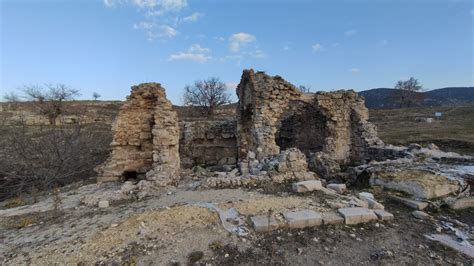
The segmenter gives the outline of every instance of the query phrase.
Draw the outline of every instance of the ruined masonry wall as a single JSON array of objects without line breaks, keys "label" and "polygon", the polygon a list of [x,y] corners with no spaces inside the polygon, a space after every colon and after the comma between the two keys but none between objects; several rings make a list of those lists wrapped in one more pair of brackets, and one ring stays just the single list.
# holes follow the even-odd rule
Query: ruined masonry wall
[{"label": "ruined masonry wall", "polygon": [[[98,168],[99,175],[98,182],[115,181],[122,179],[145,177],[152,180],[162,181],[171,180],[177,177],[179,172],[179,130],[176,112],[172,110],[172,105],[166,98],[165,92],[159,83],[145,83],[132,87],[131,94],[120,110],[112,127],[114,135],[111,145],[112,151],[107,161]],[[162,173],[158,176],[154,175],[158,172]],[[152,174],[148,172],[154,170]]]},{"label": "ruined masonry wall", "polygon": [[256,155],[258,160],[279,154],[281,148],[285,149],[295,147],[307,153],[322,152],[327,153],[329,157],[341,163],[348,163],[352,161],[363,161],[367,156],[368,147],[382,143],[378,137],[374,126],[367,121],[368,111],[364,105],[364,99],[352,91],[321,92],[305,94],[298,91],[295,87],[278,76],[271,77],[262,72],[255,72],[251,70],[245,70],[237,90],[239,99],[238,114],[237,137],[240,160],[245,159],[249,151],[253,151]]}]

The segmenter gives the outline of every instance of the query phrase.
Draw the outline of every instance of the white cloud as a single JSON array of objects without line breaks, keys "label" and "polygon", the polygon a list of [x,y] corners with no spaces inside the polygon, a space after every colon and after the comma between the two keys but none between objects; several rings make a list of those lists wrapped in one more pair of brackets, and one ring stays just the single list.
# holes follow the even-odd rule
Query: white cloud
[{"label": "white cloud", "polygon": [[190,46],[186,52],[180,52],[175,54],[171,54],[168,59],[168,61],[185,60],[189,61],[193,61],[201,63],[204,63],[213,58],[208,54],[212,51],[208,48],[202,47],[198,44],[194,44]]},{"label": "white cloud", "polygon": [[210,50],[211,49],[202,47],[198,44],[193,44],[193,46],[192,44],[188,50],[190,52],[207,53],[211,52],[210,51]]},{"label": "white cloud", "polygon": [[311,46],[313,52],[320,52],[324,51],[324,47],[320,44],[318,43],[315,44]]},{"label": "white cloud", "polygon": [[283,48],[284,51],[286,51],[290,50],[290,47],[287,45],[286,44]]},{"label": "white cloud", "polygon": [[147,30],[151,29],[156,25],[152,24],[154,23],[148,22],[143,21],[143,22],[136,23],[133,25],[134,29],[143,29]]},{"label": "white cloud", "polygon": [[189,16],[184,17],[182,20],[182,22],[195,22],[203,16],[203,14],[196,12],[194,13]]},{"label": "white cloud", "polygon": [[159,32],[158,36],[163,37],[173,38],[174,37],[178,34],[178,31],[174,28],[168,25],[164,25],[160,26],[160,34]]},{"label": "white cloud", "polygon": [[169,61],[184,60],[193,61],[201,63],[204,63],[208,61],[211,57],[207,55],[203,54],[199,54],[186,52],[180,52],[176,54],[171,54],[168,60]]},{"label": "white cloud", "polygon": [[229,47],[232,52],[238,52],[242,46],[248,43],[255,42],[256,40],[255,36],[252,35],[247,33],[240,32],[232,35],[229,38]]},{"label": "white cloud", "polygon": [[187,6],[187,1],[185,0],[132,0],[132,4],[141,8],[152,8],[159,7],[165,10],[178,11],[182,9]]},{"label": "white cloud", "polygon": [[344,34],[346,37],[350,37],[355,35],[359,32],[355,29],[350,29],[352,30],[345,31]]},{"label": "white cloud", "polygon": [[354,74],[356,74],[360,72],[360,69],[358,68],[353,68],[349,69],[350,72]]},{"label": "white cloud", "polygon": [[111,7],[115,5],[115,1],[113,0],[103,0],[105,6],[106,5],[107,7]]}]

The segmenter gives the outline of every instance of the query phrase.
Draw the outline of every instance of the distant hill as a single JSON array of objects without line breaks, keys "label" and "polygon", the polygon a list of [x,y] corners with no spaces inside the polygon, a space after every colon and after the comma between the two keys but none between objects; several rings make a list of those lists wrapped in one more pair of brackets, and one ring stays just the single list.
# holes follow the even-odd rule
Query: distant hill
[{"label": "distant hill", "polygon": [[[474,87],[449,87],[422,92],[423,100],[417,106],[460,106],[474,103]],[[364,96],[366,105],[369,108],[395,108],[399,107],[399,104],[393,96],[396,89],[388,88],[376,88],[359,92],[359,95]]]}]

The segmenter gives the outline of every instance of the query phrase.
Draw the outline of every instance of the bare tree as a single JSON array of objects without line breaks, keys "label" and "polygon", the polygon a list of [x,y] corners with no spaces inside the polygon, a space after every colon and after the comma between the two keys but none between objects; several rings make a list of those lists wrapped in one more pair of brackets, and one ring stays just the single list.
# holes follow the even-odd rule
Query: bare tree
[{"label": "bare tree", "polygon": [[64,101],[74,100],[80,94],[78,90],[70,88],[63,84],[51,85],[50,84],[43,86],[27,86],[22,89],[25,94],[27,99],[33,102],[35,106],[40,112],[43,115],[47,117],[51,125],[55,124],[57,119],[64,111]]},{"label": "bare tree", "polygon": [[422,89],[423,90],[422,86],[417,79],[411,77],[405,81],[401,80],[397,82],[393,96],[399,104],[401,109],[403,106],[410,107],[419,102],[423,99]]},{"label": "bare tree", "polygon": [[0,140],[0,200],[20,195],[25,192],[33,192],[37,190],[47,190],[91,177],[95,175],[93,169],[106,158],[108,151],[108,145],[111,140],[111,132],[107,129],[109,125],[95,124],[82,124],[79,120],[73,124],[60,123],[46,126],[40,125],[30,128],[23,119],[16,123],[9,125],[0,125],[0,132],[2,136]]},{"label": "bare tree", "polygon": [[310,93],[311,91],[311,86],[302,85],[301,84],[298,88],[299,91],[303,93]]},{"label": "bare tree", "polygon": [[188,105],[204,107],[211,114],[215,108],[225,104],[230,103],[230,96],[227,90],[226,84],[219,79],[220,78],[212,77],[205,80],[201,80],[195,81],[193,86],[186,85],[184,95],[184,105]]},{"label": "bare tree", "polygon": [[9,92],[11,93],[6,93],[3,97],[4,100],[10,105],[7,107],[14,111],[17,110],[18,106],[18,104],[21,100],[19,95],[18,94],[14,92]]},{"label": "bare tree", "polygon": [[93,92],[92,96],[95,101],[97,101],[101,96],[99,93],[95,92]]}]

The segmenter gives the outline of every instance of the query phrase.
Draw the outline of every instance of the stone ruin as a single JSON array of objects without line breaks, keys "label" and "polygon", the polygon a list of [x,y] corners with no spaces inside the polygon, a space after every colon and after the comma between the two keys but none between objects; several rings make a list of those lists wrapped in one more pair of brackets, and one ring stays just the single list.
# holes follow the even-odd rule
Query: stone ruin
[{"label": "stone ruin", "polygon": [[[302,93],[293,85],[278,76],[272,77],[264,73],[251,70],[244,70],[237,92],[239,100],[238,104],[221,107],[211,116],[203,116],[197,107],[173,107],[166,97],[164,89],[157,83],[145,83],[132,87],[131,94],[121,109],[113,125],[114,134],[111,154],[107,161],[98,168],[98,182],[135,180],[146,179],[160,185],[169,185],[178,179],[181,168],[191,168],[196,166],[213,167],[214,171],[232,172],[234,176],[239,175],[235,169],[237,165],[241,176],[264,174],[271,167],[277,166],[281,173],[307,172],[308,165],[305,159],[309,161],[309,169],[320,174],[329,174],[340,165],[357,164],[363,163],[370,159],[368,152],[370,147],[383,144],[377,136],[375,128],[368,120],[368,111],[364,105],[364,99],[352,91],[344,91],[309,93]],[[305,174],[297,180],[315,179],[311,174]]]},{"label": "stone ruin", "polygon": [[113,125],[114,136],[111,144],[112,150],[110,157],[99,169],[98,181],[102,182],[135,179],[145,179],[155,181],[159,184],[166,185],[170,184],[179,177],[180,169],[179,146],[179,130],[177,114],[173,109],[170,101],[166,99],[166,93],[159,83],[146,83],[132,87],[131,94],[121,109]]}]

